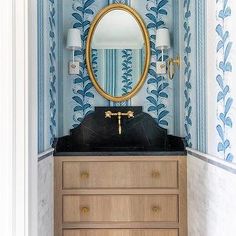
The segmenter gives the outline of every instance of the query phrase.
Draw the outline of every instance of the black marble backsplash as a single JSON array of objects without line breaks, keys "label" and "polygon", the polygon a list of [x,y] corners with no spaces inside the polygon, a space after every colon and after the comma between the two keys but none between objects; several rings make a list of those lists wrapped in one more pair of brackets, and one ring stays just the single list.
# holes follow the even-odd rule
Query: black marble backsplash
[{"label": "black marble backsplash", "polygon": [[[142,107],[96,107],[94,112],[84,118],[82,122],[78,127],[71,130],[70,135],[59,138],[55,141],[55,155],[60,155],[60,153],[68,153],[72,154],[78,152],[111,152],[123,153],[152,152],[185,152],[185,147],[183,139],[179,137],[168,135],[166,129],[160,127],[150,115],[142,111]],[[109,110],[112,112],[123,112],[134,111],[134,118],[129,119],[125,116],[121,118],[122,133],[118,134],[118,121],[117,117],[105,118],[105,112]]]}]

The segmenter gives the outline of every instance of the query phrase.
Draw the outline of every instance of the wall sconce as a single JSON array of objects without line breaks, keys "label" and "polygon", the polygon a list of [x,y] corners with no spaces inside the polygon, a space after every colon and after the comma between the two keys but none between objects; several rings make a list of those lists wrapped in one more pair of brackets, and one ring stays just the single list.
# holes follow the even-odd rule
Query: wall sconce
[{"label": "wall sconce", "polygon": [[80,69],[79,62],[80,61],[75,61],[75,50],[77,50],[82,47],[81,37],[80,30],[76,28],[72,28],[68,30],[67,39],[66,47],[68,50],[72,50],[72,61],[69,61],[69,67],[68,72],[70,75],[79,74]]},{"label": "wall sconce", "polygon": [[156,69],[158,74],[166,74],[167,72],[166,60],[165,62],[164,59],[164,51],[169,49],[170,47],[170,37],[169,30],[166,28],[160,28],[162,29],[157,29],[156,36],[156,48],[160,50],[161,50],[162,57],[161,55],[161,61],[157,61],[156,64]]},{"label": "wall sconce", "polygon": [[156,67],[157,74],[167,74],[167,69],[168,71],[168,75],[169,79],[173,79],[174,75],[176,71],[175,66],[180,66],[180,60],[179,55],[175,60],[174,58],[170,58],[168,61],[168,66],[167,66],[165,61],[164,60],[164,51],[170,49],[171,45],[170,44],[170,37],[169,30],[166,28],[160,28],[162,29],[157,29],[156,36],[156,48],[162,51],[162,57],[161,61],[157,61],[156,66]]}]

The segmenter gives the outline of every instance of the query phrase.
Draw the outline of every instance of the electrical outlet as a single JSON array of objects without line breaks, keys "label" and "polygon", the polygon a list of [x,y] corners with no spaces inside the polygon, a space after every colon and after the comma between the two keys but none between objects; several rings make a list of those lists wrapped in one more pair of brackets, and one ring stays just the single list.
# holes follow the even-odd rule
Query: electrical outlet
[{"label": "electrical outlet", "polygon": [[167,69],[166,62],[157,61],[156,64],[156,70],[157,74],[166,74],[167,73]]},{"label": "electrical outlet", "polygon": [[81,62],[77,61],[72,62],[74,61],[69,61],[69,66],[68,71],[69,75],[74,75],[79,74],[80,70],[80,63]]}]

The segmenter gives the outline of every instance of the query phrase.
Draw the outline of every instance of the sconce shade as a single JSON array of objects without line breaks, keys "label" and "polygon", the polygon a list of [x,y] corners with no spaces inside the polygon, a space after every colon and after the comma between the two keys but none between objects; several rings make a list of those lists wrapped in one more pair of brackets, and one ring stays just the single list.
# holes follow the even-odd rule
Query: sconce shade
[{"label": "sconce shade", "polygon": [[80,30],[76,28],[72,28],[68,30],[67,39],[67,41],[66,48],[70,50],[76,50],[82,47],[81,38]]},{"label": "sconce shade", "polygon": [[156,36],[156,48],[161,50],[168,49],[169,49],[171,45],[170,44],[170,37],[169,30],[166,28],[160,28],[162,29],[157,29]]}]

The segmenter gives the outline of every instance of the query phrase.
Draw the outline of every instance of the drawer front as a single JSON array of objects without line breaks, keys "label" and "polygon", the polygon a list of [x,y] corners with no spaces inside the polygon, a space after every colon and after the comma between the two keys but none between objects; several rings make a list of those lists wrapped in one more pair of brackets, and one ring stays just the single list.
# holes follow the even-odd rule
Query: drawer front
[{"label": "drawer front", "polygon": [[178,222],[178,195],[64,195],[63,198],[63,219],[64,223],[93,222],[162,222]]},{"label": "drawer front", "polygon": [[178,236],[178,229],[111,229],[113,230],[107,229],[86,229],[84,230],[64,230],[63,232],[63,236]]},{"label": "drawer front", "polygon": [[177,161],[156,161],[154,162],[63,162],[63,189],[71,189],[94,188],[178,188],[178,165]]}]

